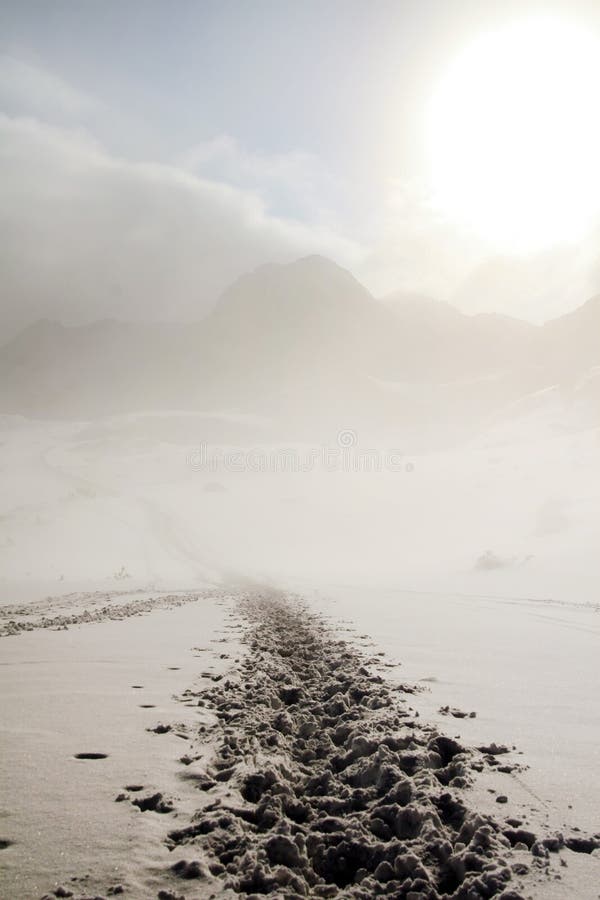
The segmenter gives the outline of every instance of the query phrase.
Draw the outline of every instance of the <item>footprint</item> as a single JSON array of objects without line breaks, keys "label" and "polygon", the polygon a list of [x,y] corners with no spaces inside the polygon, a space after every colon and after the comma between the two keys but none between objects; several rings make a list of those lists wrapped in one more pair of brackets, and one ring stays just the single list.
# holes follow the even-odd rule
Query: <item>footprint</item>
[{"label": "footprint", "polygon": [[133,805],[137,806],[142,812],[151,811],[164,814],[172,812],[175,808],[169,799],[164,797],[162,793],[158,792],[155,794],[137,799],[132,801]]},{"label": "footprint", "polygon": [[106,759],[109,755],[104,753],[98,752],[84,752],[82,753],[75,754],[74,758],[84,760],[93,760]]},{"label": "footprint", "polygon": [[182,878],[189,880],[202,877],[206,874],[203,868],[199,862],[195,860],[189,862],[185,860],[180,860],[171,867],[174,874]]},{"label": "footprint", "polygon": [[132,784],[131,785],[127,785],[125,786],[125,790],[131,792],[138,792],[143,790],[144,789],[144,785]]}]

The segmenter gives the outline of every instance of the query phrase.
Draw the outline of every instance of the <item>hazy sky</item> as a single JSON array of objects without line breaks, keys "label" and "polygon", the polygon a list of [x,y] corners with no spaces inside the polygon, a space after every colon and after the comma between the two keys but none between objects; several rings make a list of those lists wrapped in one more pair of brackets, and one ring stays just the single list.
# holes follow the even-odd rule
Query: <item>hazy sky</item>
[{"label": "hazy sky", "polygon": [[[427,117],[432,98],[456,56],[480,34],[530,14],[558,12],[591,34],[600,35],[598,3],[472,2],[465,0],[182,0],[171,4],[164,0],[4,0],[0,4],[0,201],[4,336],[39,316],[77,321],[99,316],[185,318],[202,316],[222,288],[241,273],[260,264],[319,251],[348,266],[376,295],[402,288],[460,302],[470,310],[489,309],[542,319],[584,300],[599,285],[595,230],[521,254],[438,205],[431,180]],[[464,102],[457,111],[475,119],[479,113]]]}]

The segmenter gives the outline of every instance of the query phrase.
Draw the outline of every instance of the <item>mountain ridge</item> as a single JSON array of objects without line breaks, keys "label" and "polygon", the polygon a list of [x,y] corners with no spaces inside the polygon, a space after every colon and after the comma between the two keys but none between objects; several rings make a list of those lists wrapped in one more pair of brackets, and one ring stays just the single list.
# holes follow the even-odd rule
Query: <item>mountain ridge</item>
[{"label": "mountain ridge", "polygon": [[494,314],[468,314],[435,299],[398,292],[377,300],[350,272],[324,257],[309,256],[288,264],[268,264],[238,278],[221,296],[207,316],[194,322],[128,322],[110,318],[72,327],[47,319],[33,323],[0,348],[0,412],[48,416],[96,416],[142,409],[174,408],[205,409],[232,408],[278,416],[295,406],[300,417],[327,416],[329,410],[384,418],[395,415],[394,401],[376,386],[378,382],[426,385],[433,396],[441,385],[455,384],[491,380],[507,386],[501,397],[481,396],[479,407],[491,404],[577,376],[600,361],[596,338],[600,324],[600,296],[593,297],[578,309],[543,325]]}]

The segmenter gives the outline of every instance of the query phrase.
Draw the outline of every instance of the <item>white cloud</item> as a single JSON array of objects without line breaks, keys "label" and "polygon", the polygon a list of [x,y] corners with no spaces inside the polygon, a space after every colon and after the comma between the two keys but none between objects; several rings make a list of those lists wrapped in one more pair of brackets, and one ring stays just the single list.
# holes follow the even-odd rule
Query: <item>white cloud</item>
[{"label": "white cloud", "polygon": [[8,54],[0,54],[0,107],[7,111],[34,115],[43,117],[52,116],[74,120],[90,112],[96,105],[93,100],[58,76],[43,67]]},{"label": "white cloud", "polygon": [[292,211],[310,223],[324,223],[338,232],[349,233],[367,249],[354,272],[378,296],[394,290],[417,291],[446,299],[459,283],[481,259],[482,247],[437,219],[428,202],[427,192],[420,184],[402,180],[382,182],[370,172],[361,190],[348,174],[330,173],[316,155],[298,151],[279,154],[249,153],[230,135],[221,135],[213,139],[201,142],[177,158],[177,165],[220,182],[250,189],[260,195],[269,209]]},{"label": "white cloud", "polygon": [[539,253],[520,257],[510,256],[494,256],[487,258],[473,270],[459,287],[452,299],[455,304],[467,312],[499,312],[539,322],[557,317],[578,306],[600,291],[600,257],[598,251],[600,232],[596,231],[583,242],[561,245]]},{"label": "white cloud", "polygon": [[541,323],[575,308],[600,291],[600,225],[581,242],[558,244],[550,249],[524,255],[499,255],[495,247],[443,218],[432,206],[427,189],[417,182],[400,181],[390,184],[387,199],[381,201],[382,214],[373,240],[362,239],[368,250],[356,272],[377,296],[395,290],[420,293],[451,302],[468,313],[495,312]]},{"label": "white cloud", "polygon": [[393,180],[387,184],[386,191],[379,199],[379,217],[368,244],[369,250],[360,266],[359,273],[377,296],[394,291],[418,292],[439,299],[448,300],[457,286],[481,260],[485,250],[480,244],[439,218],[431,208],[426,190],[417,181]]},{"label": "white cloud", "polygon": [[36,121],[0,116],[0,265],[4,277],[3,330],[4,335],[40,316],[80,321],[106,316],[125,318],[199,318],[206,312],[220,291],[238,275],[267,261],[287,261],[309,253],[323,253],[354,269],[364,255],[361,246],[323,226],[316,227],[269,215],[258,194],[209,181],[172,166],[129,162],[112,157],[86,134],[52,127]]},{"label": "white cloud", "polygon": [[175,161],[175,165],[195,174],[260,194],[269,210],[277,214],[291,216],[336,227],[339,223],[335,209],[339,209],[340,201],[347,189],[340,178],[329,171],[315,154],[300,150],[279,153],[251,152],[244,148],[230,135],[223,134],[199,143],[178,156]]},{"label": "white cloud", "polygon": [[309,253],[321,253],[346,266],[377,295],[400,289],[452,300],[472,311],[494,310],[543,320],[585,301],[600,285],[596,235],[582,247],[553,250],[552,259],[502,260],[500,276],[497,263],[483,265],[495,253],[438,216],[430,205],[426,188],[403,178],[393,182],[371,169],[332,172],[317,155],[299,150],[282,153],[249,151],[227,134],[197,144],[167,165],[120,159],[95,140],[89,132],[72,127],[84,124],[97,132],[101,119],[109,136],[128,131],[118,116],[43,67],[8,55],[0,55],[0,106],[10,115],[0,115],[0,252],[4,291],[0,322],[0,340],[40,316],[76,322],[102,317],[186,319],[202,317],[222,290],[239,275],[265,262],[287,261]]}]

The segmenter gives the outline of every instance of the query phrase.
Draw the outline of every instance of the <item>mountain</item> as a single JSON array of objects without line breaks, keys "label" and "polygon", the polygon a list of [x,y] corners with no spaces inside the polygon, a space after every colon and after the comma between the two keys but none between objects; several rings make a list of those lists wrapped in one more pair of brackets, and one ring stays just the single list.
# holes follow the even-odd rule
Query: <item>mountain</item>
[{"label": "mountain", "polygon": [[46,321],[37,322],[0,350],[0,411],[38,415],[86,417],[132,410],[169,409],[243,408],[278,413],[291,402],[309,403],[313,407],[346,398],[349,406],[356,405],[364,393],[363,405],[369,405],[376,390],[368,375],[394,374],[393,316],[379,305],[348,271],[321,257],[309,257],[288,265],[266,265],[239,279],[223,294],[213,312],[201,322],[190,324],[158,324],[126,323],[109,320],[73,328]]},{"label": "mountain", "polygon": [[600,361],[597,337],[600,325],[600,297],[593,298],[580,309],[540,327],[513,318],[488,314],[469,316],[446,304],[418,295],[394,294],[377,301],[350,273],[327,259],[311,256],[287,265],[266,265],[240,278],[222,295],[211,314],[196,323],[145,324],[106,320],[75,328],[43,320],[31,326],[0,349],[0,412],[47,417],[89,418],[133,411],[182,410],[207,412],[229,410],[265,416],[294,423],[390,423],[416,419],[478,418],[531,392],[579,378]]},{"label": "mountain", "polygon": [[541,340],[541,351],[543,362],[554,374],[557,380],[581,377],[590,367],[600,364],[600,295],[596,295],[576,310],[543,325]]},{"label": "mountain", "polygon": [[215,309],[203,323],[202,353],[210,371],[216,374],[216,386],[221,396],[224,390],[235,397],[267,396],[279,406],[315,390],[314,406],[323,401],[327,393],[335,394],[339,402],[348,397],[356,402],[358,393],[372,391],[366,376],[398,375],[400,368],[395,339],[395,323],[393,315],[379,304],[351,274],[326,258],[312,256],[288,265],[266,265],[237,280],[221,297]]},{"label": "mountain", "polygon": [[312,256],[288,265],[264,266],[238,280],[221,297],[215,309],[204,322],[206,340],[212,347],[216,358],[223,360],[222,348],[224,344],[248,366],[261,359],[278,374],[295,369],[304,376],[316,368],[337,369],[382,367],[381,352],[392,352],[393,344],[386,336],[393,324],[393,316],[376,303],[366,289],[348,272],[328,260]]},{"label": "mountain", "polygon": [[487,375],[514,369],[515,365],[526,359],[537,333],[535,326],[521,320],[493,314],[467,315],[448,303],[413,294],[395,293],[383,298],[384,305],[395,313],[400,330],[399,347],[411,375],[430,381],[444,381],[452,379]]},{"label": "mountain", "polygon": [[72,328],[43,320],[26,329],[0,351],[0,409],[5,412],[22,413],[27,415],[87,418],[91,416],[125,412],[135,409],[170,407],[177,396],[182,408],[193,406],[197,400],[194,374],[198,326],[133,323],[106,320]]},{"label": "mountain", "polygon": [[423,323],[427,323],[431,325],[461,321],[467,318],[456,307],[446,302],[431,298],[423,294],[401,291],[396,291],[384,296],[381,300],[382,303],[403,320],[415,319]]},{"label": "mountain", "polygon": [[452,297],[452,303],[469,314],[484,309],[488,311],[510,307],[518,315],[536,320],[540,310],[545,310],[548,317],[554,317],[573,297],[580,296],[583,286],[580,282],[580,274],[574,266],[572,253],[565,248],[555,248],[526,257],[510,256],[489,257],[474,269]]}]

